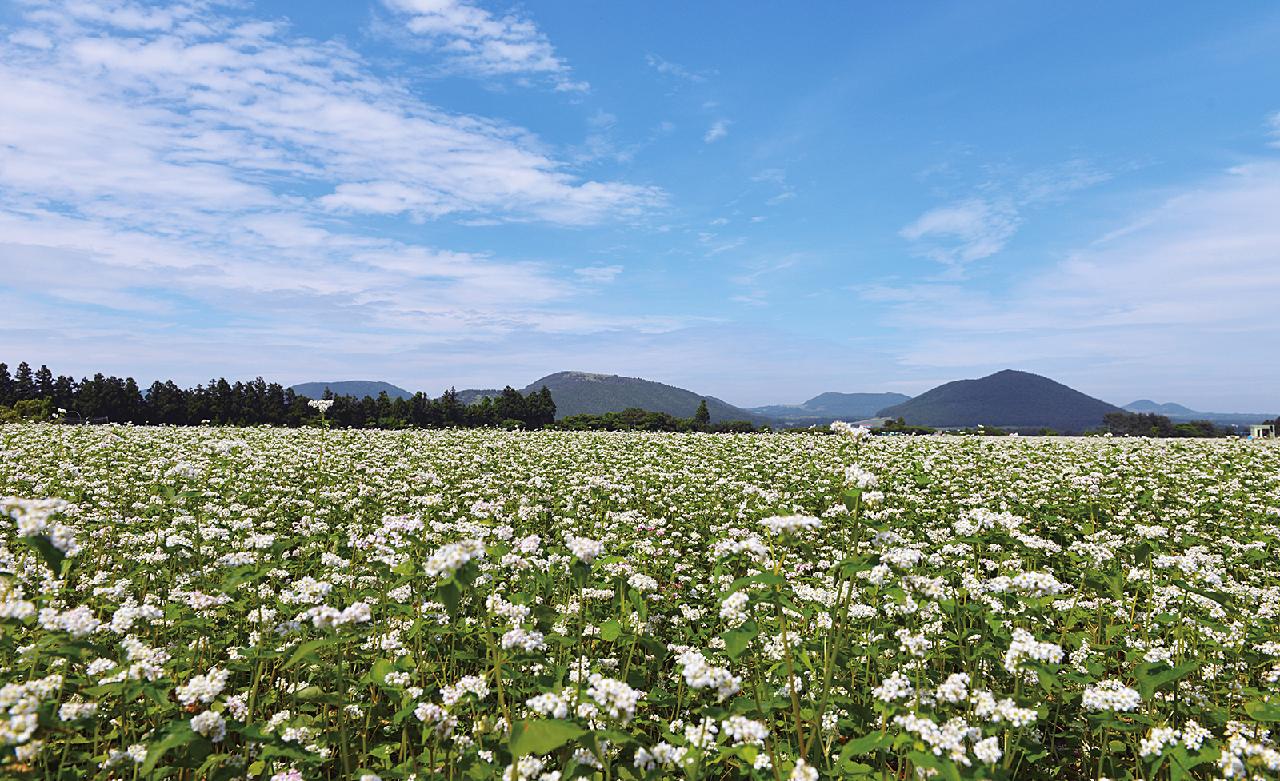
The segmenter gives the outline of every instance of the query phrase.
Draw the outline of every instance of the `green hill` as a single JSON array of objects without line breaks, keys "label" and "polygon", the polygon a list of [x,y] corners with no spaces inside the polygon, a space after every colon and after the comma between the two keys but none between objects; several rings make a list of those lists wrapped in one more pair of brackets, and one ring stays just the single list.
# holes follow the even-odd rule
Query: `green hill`
[{"label": "green hill", "polygon": [[966,428],[980,425],[1010,429],[1031,430],[1047,427],[1063,433],[1079,433],[1102,425],[1104,415],[1121,409],[1045,377],[1021,371],[1005,370],[979,379],[954,381],[934,388],[906,402],[882,409],[879,414],[886,417],[903,417],[908,424],[945,428]]},{"label": "green hill", "polygon": [[834,420],[858,420],[872,417],[883,408],[907,401],[911,397],[898,393],[853,393],[825,392],[799,405],[773,405],[751,408],[752,412],[791,423],[829,423]]},{"label": "green hill", "polygon": [[366,396],[376,397],[384,390],[391,398],[410,398],[415,394],[404,389],[386,382],[376,381],[350,380],[346,381],[322,382],[309,382],[290,386],[296,394],[315,399],[322,398],[327,387],[335,396],[353,396],[359,398]]},{"label": "green hill", "polygon": [[[555,402],[557,419],[580,414],[600,414],[634,408],[686,418],[693,416],[702,400],[706,400],[712,421],[745,420],[758,424],[769,422],[766,418],[747,410],[736,407],[714,397],[700,395],[691,391],[644,379],[574,371],[566,371],[548,375],[526,386],[522,392],[536,391],[545,385],[550,391]],[[500,391],[488,390],[458,390],[459,400],[470,403],[486,395],[495,395]]]},{"label": "green hill", "polygon": [[1193,416],[1202,414],[1176,403],[1159,403],[1146,399],[1141,399],[1124,406],[1127,411],[1143,413],[1153,413],[1173,417]]}]

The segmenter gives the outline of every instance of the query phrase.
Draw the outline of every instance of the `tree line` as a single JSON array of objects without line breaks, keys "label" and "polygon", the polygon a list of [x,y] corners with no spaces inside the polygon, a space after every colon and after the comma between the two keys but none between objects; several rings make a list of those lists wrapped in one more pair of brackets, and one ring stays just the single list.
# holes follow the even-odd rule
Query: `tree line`
[{"label": "tree line", "polygon": [[772,430],[767,426],[757,426],[750,421],[742,420],[711,423],[706,401],[702,400],[692,418],[680,418],[665,412],[649,411],[639,408],[628,408],[618,412],[609,412],[598,414],[581,414],[565,417],[556,423],[557,428],[569,430],[678,432],[715,432],[746,433]]},{"label": "tree line", "polygon": [[[6,363],[0,363],[0,421],[57,419],[67,422],[115,422],[145,425],[258,425],[303,426],[321,419],[321,412],[309,404],[310,399],[260,377],[246,382],[217,379],[185,389],[172,381],[151,383],[144,391],[131,376],[123,378],[98,374],[78,381],[67,375],[54,376],[45,364],[34,372],[25,360],[11,373]],[[470,404],[463,403],[453,388],[434,399],[420,392],[409,398],[390,398],[385,392],[376,397],[335,396],[326,390],[325,397],[334,401],[323,417],[333,426],[359,428],[456,427],[497,426],[539,428],[555,423],[555,403],[547,387],[524,395],[509,386],[495,397],[484,397]]]},{"label": "tree line", "polygon": [[1153,413],[1139,413],[1124,411],[1107,413],[1104,417],[1105,430],[1114,435],[1143,436],[1166,438],[1207,438],[1233,436],[1237,434],[1233,429],[1216,425],[1210,421],[1204,420],[1179,423],[1174,423],[1169,417]]}]

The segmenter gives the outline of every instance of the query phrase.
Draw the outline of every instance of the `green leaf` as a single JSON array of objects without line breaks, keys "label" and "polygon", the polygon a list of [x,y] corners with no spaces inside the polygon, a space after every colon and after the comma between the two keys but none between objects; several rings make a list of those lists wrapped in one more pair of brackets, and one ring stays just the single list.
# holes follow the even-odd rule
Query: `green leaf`
[{"label": "green leaf", "polygon": [[456,616],[461,597],[461,592],[457,583],[452,580],[448,580],[436,589],[436,594],[440,602],[446,606],[448,613],[452,616]]},{"label": "green leaf", "polygon": [[186,721],[178,721],[171,724],[163,738],[149,748],[146,759],[139,771],[140,775],[145,776],[150,775],[164,755],[171,749],[186,745],[194,740],[197,736]]},{"label": "green leaf", "polygon": [[600,626],[600,637],[606,642],[612,643],[618,639],[622,632],[622,626],[616,619],[610,619]]},{"label": "green leaf", "polygon": [[378,659],[372,666],[367,680],[374,685],[383,688],[394,688],[387,685],[385,681],[387,675],[397,670],[390,661],[385,659]]},{"label": "green leaf", "polygon": [[786,581],[785,577],[771,573],[766,572],[755,575],[742,577],[735,580],[728,589],[727,594],[732,594],[751,584],[760,584],[772,586],[786,585]]},{"label": "green leaf", "polygon": [[854,739],[845,744],[840,753],[839,758],[842,763],[857,755],[867,754],[879,748],[886,740],[888,736],[878,732],[874,732],[859,738]]},{"label": "green leaf", "polygon": [[862,495],[862,489],[853,489],[844,492],[842,497],[844,506],[850,511],[853,511],[856,507],[858,502]]},{"label": "green leaf", "polygon": [[528,754],[542,755],[551,752],[568,742],[585,735],[587,731],[570,721],[550,719],[516,721],[512,726],[510,750],[513,757],[519,757]]},{"label": "green leaf", "polygon": [[908,757],[916,766],[936,770],[944,777],[956,781],[961,781],[958,769],[952,762],[924,751],[912,751],[908,753]]},{"label": "green leaf", "polygon": [[1153,673],[1147,673],[1140,667],[1137,673],[1138,686],[1144,698],[1150,698],[1155,690],[1168,683],[1179,680],[1196,671],[1201,666],[1199,661],[1191,661],[1175,667],[1169,668]]},{"label": "green leaf", "polygon": [[333,641],[329,638],[321,638],[306,642],[299,646],[287,662],[283,665],[282,669],[289,669],[297,665],[308,658],[315,659],[315,651],[327,644]]},{"label": "green leaf", "polygon": [[735,660],[744,652],[750,643],[760,633],[754,621],[748,621],[738,628],[724,632],[721,636],[725,644],[725,653],[730,659]]},{"label": "green leaf", "polygon": [[1267,722],[1280,722],[1280,705],[1264,702],[1254,701],[1245,704],[1244,709],[1249,716],[1256,721]]},{"label": "green leaf", "polygon": [[49,537],[42,535],[22,537],[21,538],[27,545],[35,550],[52,572],[60,577],[63,573],[63,565],[66,557],[65,553],[52,544]]}]

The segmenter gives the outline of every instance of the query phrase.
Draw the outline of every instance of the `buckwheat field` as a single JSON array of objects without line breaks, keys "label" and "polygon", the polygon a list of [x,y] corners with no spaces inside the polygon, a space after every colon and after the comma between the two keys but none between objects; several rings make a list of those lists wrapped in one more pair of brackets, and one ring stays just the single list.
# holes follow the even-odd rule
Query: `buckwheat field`
[{"label": "buckwheat field", "polygon": [[1280,750],[1271,731],[1280,720],[1280,448],[1263,441],[869,437],[846,427],[834,433],[740,435],[466,431],[376,431],[13,425],[0,427],[0,681],[0,777],[42,779],[448,779],[1263,778],[1280,776]]}]

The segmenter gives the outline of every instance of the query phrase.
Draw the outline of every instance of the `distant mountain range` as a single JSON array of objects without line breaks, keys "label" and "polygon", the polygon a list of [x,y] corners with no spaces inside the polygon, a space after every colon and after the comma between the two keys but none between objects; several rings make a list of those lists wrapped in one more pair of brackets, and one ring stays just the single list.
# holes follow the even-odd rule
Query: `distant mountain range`
[{"label": "distant mountain range", "polygon": [[1101,426],[1106,413],[1121,411],[1118,407],[1087,395],[1045,377],[1021,371],[1005,370],[979,379],[963,380],[946,383],[907,401],[881,410],[879,416],[905,419],[908,424],[947,428],[965,428],[980,425],[1009,429],[1032,430],[1047,427],[1063,433],[1077,433]]},{"label": "distant mountain range", "polygon": [[750,408],[751,412],[795,425],[824,424],[837,420],[857,420],[870,418],[886,407],[908,401],[911,397],[898,393],[853,393],[825,392],[798,405],[774,405]]},{"label": "distant mountain range", "polygon": [[[836,419],[849,421],[878,417],[903,418],[908,424],[947,428],[967,428],[979,425],[1029,431],[1048,427],[1063,433],[1076,433],[1102,426],[1104,414],[1122,409],[1039,375],[1007,369],[979,379],[949,382],[913,398],[899,393],[823,393],[800,404],[739,408],[715,397],[645,379],[575,371],[552,373],[523,387],[524,394],[548,387],[556,404],[558,419],[574,415],[618,412],[632,407],[690,418],[705,398],[712,421],[743,420],[787,426],[825,425]],[[1276,414],[1204,413],[1173,403],[1159,403],[1143,399],[1124,406],[1126,411],[1161,414],[1175,421],[1208,420],[1221,425],[1246,425],[1274,418]],[[384,391],[391,397],[410,398],[412,392],[383,381],[308,382],[292,386],[296,393],[313,398],[323,397],[326,387],[336,395],[375,396]],[[501,393],[496,389],[457,390],[459,400],[467,405]]]},{"label": "distant mountain range", "polygon": [[360,398],[367,396],[377,397],[384,390],[391,398],[412,398],[413,393],[390,383],[379,381],[353,380],[329,382],[310,382],[298,384],[290,387],[296,394],[305,396],[312,399],[322,398],[326,389],[331,390],[335,396],[353,396]]},{"label": "distant mountain range", "polygon": [[1125,405],[1124,409],[1131,412],[1152,413],[1165,416],[1176,422],[1207,420],[1216,424],[1245,426],[1276,418],[1277,413],[1228,413],[1196,411],[1178,403],[1158,403],[1150,400],[1142,399]]},{"label": "distant mountain range", "polygon": [[[732,420],[747,420],[758,424],[770,422],[766,417],[729,404],[715,397],[701,395],[688,390],[644,379],[574,371],[553,373],[531,383],[521,391],[526,393],[540,390],[544,386],[548,387],[555,402],[557,419],[580,414],[600,414],[634,408],[666,413],[688,419],[694,415],[701,401],[706,400],[712,422]],[[485,396],[496,396],[500,391],[489,389],[458,390],[459,401],[473,403]]]}]

